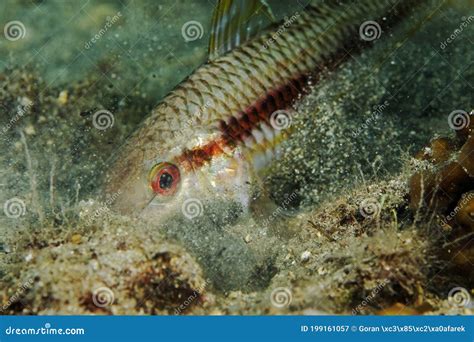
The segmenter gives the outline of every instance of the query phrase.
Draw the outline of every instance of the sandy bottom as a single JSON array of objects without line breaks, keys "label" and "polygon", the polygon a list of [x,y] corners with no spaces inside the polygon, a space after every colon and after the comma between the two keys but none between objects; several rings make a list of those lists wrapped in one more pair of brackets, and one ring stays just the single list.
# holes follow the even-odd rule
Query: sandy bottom
[{"label": "sandy bottom", "polygon": [[[469,2],[443,5],[409,19],[394,32],[386,33],[368,50],[352,58],[322,80],[295,106],[294,133],[283,145],[283,157],[273,165],[264,181],[275,205],[258,213],[242,214],[235,203],[215,203],[211,197],[203,201],[203,214],[191,220],[180,215],[154,225],[114,213],[95,198],[100,178],[112,154],[161,97],[205,59],[206,38],[187,44],[180,38],[181,21],[175,22],[176,13],[193,12],[196,20],[209,21],[206,5],[198,3],[187,9],[184,4],[164,1],[161,5],[148,4],[141,9],[113,4],[88,4],[85,8],[44,4],[3,14],[1,19],[23,17],[29,34],[22,43],[8,42],[8,53],[1,49],[2,67],[0,74],[0,187],[0,204],[14,203],[15,210],[0,214],[0,313],[5,314],[414,314],[474,314],[471,300],[474,278],[472,258],[461,264],[454,258],[462,249],[451,248],[449,234],[441,227],[436,213],[415,212],[409,208],[409,178],[418,165],[413,156],[436,136],[452,136],[447,117],[454,109],[472,110],[472,24],[444,48],[439,47],[461,24]],[[63,36],[41,48],[48,35],[40,30],[46,22],[33,20],[44,12],[73,18]],[[97,32],[103,25],[103,19],[121,13],[116,25],[88,50],[83,47],[91,38],[86,32]],[[113,113],[114,125],[102,131],[93,126],[92,114],[102,108]],[[57,53],[60,42],[74,44],[72,48]],[[429,13],[435,14],[417,27],[416,23]],[[264,223],[271,214],[271,224]]]}]

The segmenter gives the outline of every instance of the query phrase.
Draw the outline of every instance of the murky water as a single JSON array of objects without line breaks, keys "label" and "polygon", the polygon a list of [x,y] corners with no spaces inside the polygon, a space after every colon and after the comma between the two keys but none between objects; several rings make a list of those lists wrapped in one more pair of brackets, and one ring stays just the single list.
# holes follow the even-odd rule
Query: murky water
[{"label": "murky water", "polygon": [[[0,41],[0,132],[2,154],[0,158],[0,204],[13,204],[15,210],[0,216],[0,275],[5,285],[34,278],[35,284],[22,301],[10,308],[16,313],[93,312],[85,297],[101,284],[113,289],[116,297],[122,298],[107,313],[161,313],[171,310],[166,300],[155,303],[156,311],[148,311],[131,303],[136,300],[140,263],[156,260],[156,251],[176,252],[168,244],[181,246],[176,255],[189,255],[200,269],[198,278],[206,279],[213,302],[194,306],[197,313],[209,313],[229,305],[240,313],[274,313],[267,294],[278,284],[292,289],[298,310],[318,307],[304,298],[314,285],[337,280],[326,278],[327,270],[335,272],[339,265],[314,264],[331,257],[322,237],[312,232],[307,223],[314,211],[325,206],[336,207],[339,199],[361,187],[376,189],[379,181],[393,179],[406,172],[408,157],[427,144],[432,136],[450,134],[449,114],[457,110],[470,111],[473,106],[473,80],[474,6],[472,1],[435,1],[409,17],[390,32],[381,32],[373,47],[353,56],[335,71],[326,75],[296,107],[295,132],[283,145],[283,158],[274,164],[265,180],[271,198],[278,208],[290,195],[289,211],[267,224],[256,212],[244,213],[236,203],[214,203],[211,198],[203,202],[204,215],[191,221],[181,216],[151,225],[112,213],[95,198],[102,173],[109,165],[110,157],[151,110],[169,91],[206,60],[213,4],[208,1],[6,1],[0,4],[0,23],[4,29]],[[269,2],[278,19],[302,9],[299,2],[284,4]],[[74,273],[84,280],[70,291],[60,280],[60,271]],[[99,110],[106,110],[112,114],[105,130],[95,126],[91,117]],[[202,30],[196,39],[183,38],[183,26],[190,21],[198,22]],[[327,305],[328,310],[347,313],[351,308],[348,302]],[[199,282],[178,277],[186,290]],[[355,234],[354,244],[360,247],[368,236]],[[340,225],[329,213],[326,223],[335,227]],[[177,270],[193,279],[186,264]],[[353,285],[357,292],[363,287],[360,282]],[[10,298],[5,290],[4,301]]]}]

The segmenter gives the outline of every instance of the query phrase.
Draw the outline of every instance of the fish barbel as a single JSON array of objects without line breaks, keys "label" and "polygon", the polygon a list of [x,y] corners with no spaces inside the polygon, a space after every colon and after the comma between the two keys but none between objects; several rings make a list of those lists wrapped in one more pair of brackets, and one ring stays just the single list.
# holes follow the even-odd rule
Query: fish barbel
[{"label": "fish barbel", "polygon": [[[120,194],[113,204],[113,208],[126,214],[138,214],[144,217],[157,218],[168,212],[179,209],[187,199],[210,196],[235,200],[247,206],[251,199],[255,178],[279,153],[278,147],[291,129],[292,104],[307,90],[309,80],[314,84],[323,73],[336,67],[359,48],[373,44],[360,39],[362,25],[369,20],[386,27],[403,17],[413,2],[384,0],[363,0],[322,3],[316,7],[310,6],[256,37],[244,42],[200,67],[165,98],[142,123],[121,148],[105,179],[105,191],[109,194]],[[370,29],[380,30],[381,26]]]}]

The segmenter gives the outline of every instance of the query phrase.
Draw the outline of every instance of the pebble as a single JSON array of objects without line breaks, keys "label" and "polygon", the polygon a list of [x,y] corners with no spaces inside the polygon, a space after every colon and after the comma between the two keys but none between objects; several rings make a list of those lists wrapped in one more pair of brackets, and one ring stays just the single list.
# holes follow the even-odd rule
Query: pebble
[{"label": "pebble", "polygon": [[305,251],[301,254],[301,258],[300,256],[302,262],[306,262],[310,259],[311,255],[311,252],[309,251]]},{"label": "pebble", "polygon": [[80,244],[82,239],[82,236],[79,234],[73,234],[71,238],[71,242],[75,244]]},{"label": "pebble", "polygon": [[35,129],[33,125],[28,125],[25,129],[25,133],[28,135],[34,135],[36,133]]},{"label": "pebble", "polygon": [[11,251],[9,246],[3,243],[0,243],[0,253],[10,253]]},{"label": "pebble", "polygon": [[28,262],[32,260],[33,259],[33,255],[31,251],[25,256],[25,261]]},{"label": "pebble", "polygon": [[58,103],[61,105],[65,105],[68,101],[68,91],[66,90],[62,90],[64,91],[61,91],[58,97]]}]

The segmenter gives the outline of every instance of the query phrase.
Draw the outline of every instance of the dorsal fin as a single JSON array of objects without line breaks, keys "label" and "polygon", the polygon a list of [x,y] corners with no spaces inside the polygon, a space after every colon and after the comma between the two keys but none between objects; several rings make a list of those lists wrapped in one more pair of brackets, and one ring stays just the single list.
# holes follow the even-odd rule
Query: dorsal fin
[{"label": "dorsal fin", "polygon": [[274,16],[269,6],[265,0],[219,0],[213,14],[212,23],[211,34],[209,46],[209,59],[212,60],[220,56],[253,37],[260,31],[274,21]]}]

